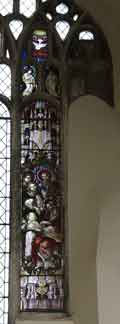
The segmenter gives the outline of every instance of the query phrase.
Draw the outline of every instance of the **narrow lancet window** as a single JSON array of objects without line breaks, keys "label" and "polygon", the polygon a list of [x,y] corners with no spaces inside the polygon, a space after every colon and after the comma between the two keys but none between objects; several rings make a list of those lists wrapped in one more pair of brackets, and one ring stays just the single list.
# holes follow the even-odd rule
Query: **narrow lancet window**
[{"label": "narrow lancet window", "polygon": [[[63,311],[64,305],[64,257],[63,230],[64,226],[63,207],[63,202],[61,188],[61,129],[62,115],[60,111],[60,107],[50,103],[48,99],[43,100],[40,99],[32,102],[24,108],[21,124],[21,150],[22,172],[22,216],[21,229],[22,233],[21,252],[21,276],[20,280],[21,288],[21,311]],[[43,28],[33,29],[31,37],[31,52],[28,60],[28,51],[27,46],[22,53],[23,57],[22,65],[22,92],[23,98],[33,94],[38,88],[45,92],[46,96],[50,96],[57,97],[60,90],[59,78],[53,69],[49,67],[48,63],[49,51],[49,43],[47,30]]]}]

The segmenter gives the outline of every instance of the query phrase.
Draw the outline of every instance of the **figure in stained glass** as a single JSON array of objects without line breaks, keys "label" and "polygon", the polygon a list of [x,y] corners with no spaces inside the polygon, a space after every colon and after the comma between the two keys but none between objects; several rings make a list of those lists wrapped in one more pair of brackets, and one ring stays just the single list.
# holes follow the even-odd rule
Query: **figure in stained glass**
[{"label": "figure in stained glass", "polygon": [[22,78],[23,84],[22,82],[22,87],[21,87],[23,92],[23,96],[28,95],[34,92],[36,87],[36,81],[35,83],[36,74],[36,70],[34,66],[25,65],[23,68],[23,73]]},{"label": "figure in stained glass", "polygon": [[42,63],[47,60],[48,56],[48,41],[47,32],[44,30],[36,30],[33,32],[32,43],[33,46],[32,51],[32,55],[35,60],[39,63]]},{"label": "figure in stained glass", "polygon": [[[59,114],[53,109],[49,109],[48,103],[44,101],[37,101],[30,106],[25,108],[22,123],[22,155],[24,158],[22,165],[23,173],[23,186],[22,184],[23,198],[22,200],[23,204],[22,229],[23,241],[22,262],[21,281],[21,285],[23,288],[23,279],[26,274],[30,280],[31,275],[34,279],[34,284],[33,282],[29,284],[26,282],[25,287],[28,288],[29,293],[24,301],[22,297],[22,309],[28,309],[31,307],[44,309],[44,307],[55,309],[59,307],[63,307],[63,290],[60,298],[60,280],[57,284],[56,277],[58,272],[61,277],[62,285],[63,287],[63,277],[62,279],[64,265],[63,258],[63,230],[61,220],[61,209],[60,180],[60,133]],[[45,279],[45,286],[41,286],[41,274],[46,276]],[[55,275],[49,285],[47,281],[47,276],[52,276]],[[33,303],[33,290],[36,297]],[[43,291],[46,292],[42,295]]]},{"label": "figure in stained glass", "polygon": [[60,89],[58,77],[57,73],[56,73],[52,70],[51,69],[47,75],[45,82],[47,92],[51,95],[56,96],[60,95]]}]

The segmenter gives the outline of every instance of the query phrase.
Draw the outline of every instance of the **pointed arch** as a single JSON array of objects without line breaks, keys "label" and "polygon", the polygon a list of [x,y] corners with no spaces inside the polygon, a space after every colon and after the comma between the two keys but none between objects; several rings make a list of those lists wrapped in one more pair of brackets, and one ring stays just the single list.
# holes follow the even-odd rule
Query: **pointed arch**
[{"label": "pointed arch", "polygon": [[[35,236],[32,241],[32,251],[36,252],[38,260],[36,269],[32,262],[35,258],[24,260],[28,266],[22,267],[23,275],[27,277],[21,286],[23,295],[20,302],[20,266],[21,254],[26,250],[25,246],[30,230],[31,222],[29,218],[31,211],[36,213],[32,221],[39,224],[39,234],[43,233],[41,227],[41,221],[48,222],[45,218],[50,217],[50,209],[46,217],[46,211],[51,208],[50,194],[54,196],[54,185],[57,181],[59,202],[61,202],[61,207],[57,222],[49,222],[55,238],[56,232],[61,235],[68,232],[67,227],[67,139],[68,107],[76,98],[90,93],[103,99],[113,105],[112,60],[109,48],[103,33],[97,24],[85,9],[77,7],[72,0],[60,2],[40,0],[32,1],[31,12],[26,11],[28,1],[13,0],[13,10],[0,17],[0,61],[1,69],[4,65],[11,70],[11,97],[7,98],[7,93],[1,86],[0,99],[10,108],[12,124],[11,149],[11,168],[12,172],[11,183],[11,247],[12,253],[10,261],[10,287],[9,320],[10,324],[15,323],[16,317],[20,315],[20,306],[22,311],[36,311],[40,310],[68,311],[66,307],[68,298],[68,265],[66,251],[64,259],[60,246],[60,257],[55,257],[56,264],[61,263],[54,275],[54,285],[50,283],[48,279],[43,283],[34,282],[33,286],[30,280],[38,271],[40,276],[40,269],[48,271],[47,265],[44,269],[40,265],[41,260],[39,251],[40,245],[40,236],[34,228]],[[39,178],[39,187],[33,186],[37,193],[37,197],[30,197],[29,188],[24,186],[28,169],[32,180],[34,176],[33,171],[37,172],[34,179]],[[48,306],[35,306],[36,300],[40,302],[42,293],[46,294],[45,301]],[[95,36],[89,40],[85,38],[81,40],[80,33],[87,32]],[[39,164],[35,153],[31,160],[32,151],[33,152],[39,154],[43,151],[47,157],[39,156]],[[38,167],[43,168],[43,162],[45,163],[43,175],[38,171]],[[42,186],[46,188],[49,198],[48,205],[45,190],[41,191]],[[49,172],[48,178],[45,183],[43,177]],[[32,208],[26,205],[31,198]],[[36,145],[37,141],[38,137],[42,146]],[[41,201],[43,205],[47,205],[46,209],[40,207]],[[57,273],[66,268],[65,274]],[[22,198],[22,190],[28,199]],[[19,228],[23,220],[23,231]],[[30,295],[35,298],[35,303],[31,300]],[[46,149],[46,141],[51,147]],[[62,172],[57,172],[59,164]],[[63,238],[66,246],[68,238]],[[14,305],[11,300],[16,296]],[[23,183],[21,187],[21,174],[23,178]],[[62,281],[58,280],[58,276],[62,276]],[[21,241],[21,231],[24,238]],[[21,166],[21,152],[23,165]],[[55,299],[59,305],[55,306]],[[24,155],[25,151],[30,154]],[[24,257],[31,257],[29,254]]]}]

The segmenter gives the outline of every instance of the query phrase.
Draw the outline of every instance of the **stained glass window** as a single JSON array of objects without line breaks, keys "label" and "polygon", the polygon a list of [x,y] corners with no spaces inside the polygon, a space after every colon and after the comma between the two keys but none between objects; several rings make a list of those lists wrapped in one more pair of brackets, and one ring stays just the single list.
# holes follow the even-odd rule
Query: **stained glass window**
[{"label": "stained glass window", "polygon": [[23,238],[22,242],[23,246],[22,250],[21,281],[21,310],[63,310],[64,298],[64,283],[63,272],[64,268],[63,255],[63,216],[61,190],[61,143],[60,139],[61,117],[54,107],[45,101],[37,101],[30,106],[32,107],[26,107],[24,111],[21,128],[22,136],[22,194],[22,234]]},{"label": "stained glass window", "polygon": [[67,177],[64,167],[66,159],[64,147],[65,139],[64,131],[67,127],[68,106],[78,97],[89,93],[98,96],[113,105],[112,66],[112,61],[109,49],[103,34],[86,10],[78,8],[72,1],[22,0],[0,0],[0,7],[0,324],[15,324],[15,319],[26,312],[28,317],[28,312],[63,312],[67,311],[66,307],[68,276],[66,269],[68,269],[68,263],[66,255],[65,233],[66,229],[66,217],[64,213],[64,206],[67,200],[67,190],[64,190]]}]

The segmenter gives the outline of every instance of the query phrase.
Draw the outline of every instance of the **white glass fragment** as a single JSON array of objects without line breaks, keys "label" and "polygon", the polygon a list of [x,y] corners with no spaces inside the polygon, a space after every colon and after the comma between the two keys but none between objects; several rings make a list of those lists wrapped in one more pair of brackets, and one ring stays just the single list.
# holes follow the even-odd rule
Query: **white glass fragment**
[{"label": "white glass fragment", "polygon": [[79,16],[80,15],[76,14],[73,16],[73,20],[76,22]]},{"label": "white glass fragment", "polygon": [[8,49],[6,52],[6,58],[8,58],[9,60],[10,56]]},{"label": "white glass fragment", "polygon": [[57,4],[56,11],[58,14],[63,14],[63,15],[68,13],[69,9],[67,5],[62,2],[58,5]]},{"label": "white glass fragment", "polygon": [[94,40],[94,34],[90,31],[84,30],[86,31],[81,31],[79,34],[79,40]]},{"label": "white glass fragment", "polygon": [[15,39],[19,39],[18,38],[21,33],[23,29],[23,22],[19,20],[12,20],[9,25],[11,31]]},{"label": "white glass fragment", "polygon": [[31,0],[20,0],[20,13],[26,16],[27,17],[29,17],[35,12],[36,8],[36,1],[34,0],[29,1]]},{"label": "white glass fragment", "polygon": [[13,0],[0,0],[0,14],[2,14],[4,16],[8,14],[13,12]]},{"label": "white glass fragment", "polygon": [[58,21],[56,24],[56,30],[58,33],[61,39],[64,41],[68,33],[69,33],[70,27],[69,23],[66,21]]},{"label": "white glass fragment", "polygon": [[49,13],[47,13],[46,16],[48,19],[48,20],[52,21],[52,15]]}]

